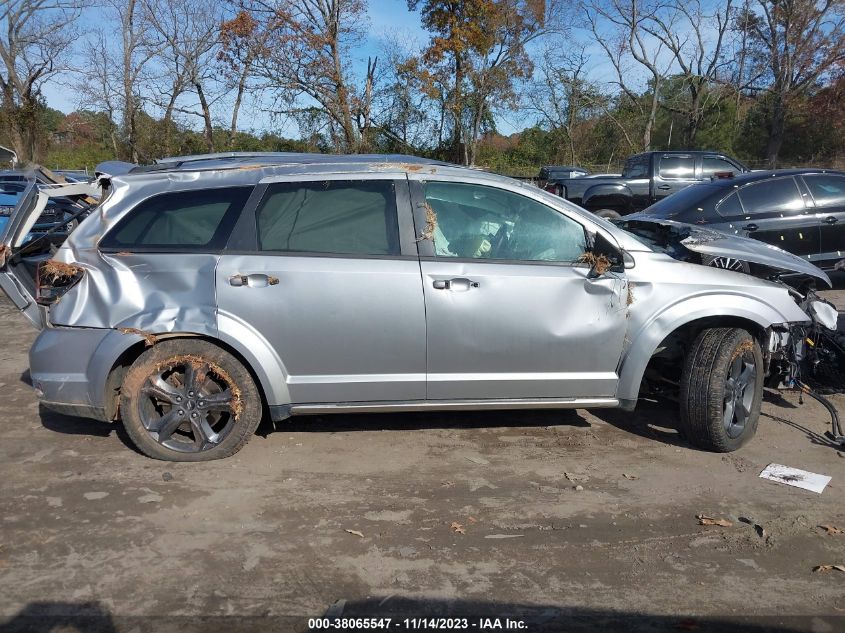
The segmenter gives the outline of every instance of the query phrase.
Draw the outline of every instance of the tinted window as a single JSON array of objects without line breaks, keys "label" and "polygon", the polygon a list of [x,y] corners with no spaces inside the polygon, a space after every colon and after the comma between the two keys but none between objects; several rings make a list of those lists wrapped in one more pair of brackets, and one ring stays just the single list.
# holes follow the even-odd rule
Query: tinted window
[{"label": "tinted window", "polygon": [[631,179],[644,178],[649,178],[649,160],[648,156],[636,156],[626,160],[623,170],[623,177]]},{"label": "tinted window", "polygon": [[736,174],[739,171],[736,166],[721,158],[713,157],[704,157],[702,161],[702,178],[709,178],[715,174],[721,172],[728,172]]},{"label": "tinted window", "polygon": [[753,214],[777,212],[793,212],[804,209],[804,203],[796,184],[792,178],[780,178],[754,183],[740,189],[739,194],[745,214]]},{"label": "tinted window", "polygon": [[390,255],[399,253],[399,242],[396,212],[394,182],[389,180],[365,181],[322,181],[302,183],[281,183],[272,185],[258,209],[257,224],[261,250],[270,251],[305,252],[370,255]]},{"label": "tinted window", "polygon": [[547,261],[572,262],[580,258],[586,250],[584,229],[580,224],[551,208],[524,196],[495,188],[462,183],[430,182],[425,185],[426,200],[436,217],[433,233],[435,256],[522,261]]},{"label": "tinted window", "polygon": [[827,175],[808,175],[802,177],[809,188],[817,207],[823,207],[845,205],[845,176]]},{"label": "tinted window", "polygon": [[694,178],[694,160],[692,157],[672,156],[664,156],[660,158],[659,169],[660,178],[667,179],[684,179],[689,180]]},{"label": "tinted window", "polygon": [[102,240],[101,247],[106,248],[138,250],[150,249],[169,250],[176,248],[180,250],[219,250],[224,247],[233,226],[251,191],[251,186],[167,193],[150,198],[142,202],[125,217]]},{"label": "tinted window", "polygon": [[717,207],[717,211],[721,216],[732,217],[742,216],[744,212],[740,203],[738,193],[733,193],[720,202]]},{"label": "tinted window", "polygon": [[679,221],[686,221],[685,217],[695,217],[699,209],[706,208],[711,199],[719,199],[725,190],[717,184],[703,183],[688,186],[673,194],[664,198],[647,208],[644,212],[651,216],[667,219],[675,219]]}]

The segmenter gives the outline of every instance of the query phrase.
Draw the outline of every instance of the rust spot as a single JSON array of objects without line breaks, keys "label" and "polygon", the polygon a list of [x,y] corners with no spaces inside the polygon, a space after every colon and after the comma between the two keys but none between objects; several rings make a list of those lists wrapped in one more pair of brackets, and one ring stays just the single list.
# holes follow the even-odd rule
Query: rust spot
[{"label": "rust spot", "polygon": [[424,203],[426,223],[425,227],[420,236],[418,237],[417,241],[432,240],[437,226],[437,217],[436,213],[430,205],[426,202]]},{"label": "rust spot", "polygon": [[40,281],[52,284],[62,281],[66,281],[82,273],[83,269],[78,266],[53,260],[49,260],[41,264],[39,271]]},{"label": "rust spot", "polygon": [[611,261],[604,255],[598,255],[598,256],[591,252],[586,252],[577,261],[588,264],[595,269],[597,275],[602,275],[610,269],[612,265]]},{"label": "rust spot", "polygon": [[414,164],[408,164],[402,166],[408,171],[414,172],[418,172],[422,170],[423,166],[422,165]]},{"label": "rust spot", "polygon": [[635,300],[633,292],[633,284],[629,281],[627,288],[627,294],[626,305],[629,306],[633,304]]},{"label": "rust spot", "polygon": [[155,345],[158,341],[158,337],[151,333],[139,329],[126,327],[118,328],[118,331],[124,334],[129,334],[138,336],[144,339],[146,348]]}]

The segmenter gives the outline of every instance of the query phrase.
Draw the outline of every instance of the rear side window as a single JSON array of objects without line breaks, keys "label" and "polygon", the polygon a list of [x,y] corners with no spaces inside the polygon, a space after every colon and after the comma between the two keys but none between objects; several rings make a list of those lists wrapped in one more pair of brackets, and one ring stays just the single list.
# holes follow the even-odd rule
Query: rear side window
[{"label": "rear side window", "polygon": [[803,199],[793,178],[789,177],[761,181],[747,186],[740,189],[739,194],[744,211],[748,215],[779,212],[790,213],[804,209]]},{"label": "rear side window", "polygon": [[149,250],[190,250],[195,251],[220,250],[224,247],[233,226],[253,187],[234,187],[215,189],[166,193],[144,200],[125,217],[103,239],[100,244],[101,248],[138,251]]},{"label": "rear side window", "polygon": [[840,206],[845,205],[845,176],[829,175],[806,175],[802,177],[809,188],[817,207],[823,207]]},{"label": "rear side window", "polygon": [[659,169],[659,174],[662,179],[690,180],[694,179],[694,158],[685,156],[664,156],[660,158]]},{"label": "rear side window", "polygon": [[358,255],[398,255],[400,251],[395,196],[395,186],[392,180],[372,180],[352,181],[331,180],[323,181],[274,184],[270,186],[257,211],[257,226],[260,249],[264,251],[303,252]]},{"label": "rear side window", "polygon": [[649,160],[648,156],[635,156],[625,161],[623,172],[623,178],[633,179],[646,178],[649,176]]}]

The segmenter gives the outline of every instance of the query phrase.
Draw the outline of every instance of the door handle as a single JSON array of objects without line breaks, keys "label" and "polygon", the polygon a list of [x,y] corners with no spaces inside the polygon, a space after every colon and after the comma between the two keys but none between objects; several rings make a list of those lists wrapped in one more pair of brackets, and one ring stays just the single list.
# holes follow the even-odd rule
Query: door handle
[{"label": "door handle", "polygon": [[471,288],[478,288],[480,283],[464,278],[454,278],[447,280],[433,280],[433,288],[440,290],[451,290],[461,292],[469,290]]},{"label": "door handle", "polygon": [[834,224],[838,222],[838,219],[834,216],[829,216],[824,219],[825,224]]},{"label": "door handle", "polygon": [[671,189],[671,185],[667,185],[663,184],[665,185],[659,185],[657,188],[661,190],[667,190]]},{"label": "door handle", "polygon": [[752,232],[758,230],[758,225],[753,223],[750,223],[744,227],[743,226],[744,230],[750,231]]},{"label": "door handle", "polygon": [[229,277],[229,285],[236,287],[242,287],[246,286],[253,287],[265,287],[279,284],[279,278],[274,276],[261,273],[252,273],[250,274],[235,274]]}]

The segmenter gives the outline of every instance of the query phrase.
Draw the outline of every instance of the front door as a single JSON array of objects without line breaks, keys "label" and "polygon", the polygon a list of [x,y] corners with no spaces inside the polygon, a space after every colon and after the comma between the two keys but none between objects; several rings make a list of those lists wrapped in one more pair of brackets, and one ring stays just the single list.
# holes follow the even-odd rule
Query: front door
[{"label": "front door", "polygon": [[626,331],[627,283],[623,272],[609,272],[592,280],[588,278],[589,266],[579,261],[585,254],[587,241],[584,226],[559,211],[525,195],[495,187],[445,181],[414,182],[415,207],[427,210],[421,244],[421,265],[427,325],[428,396],[429,400],[613,397],[617,387],[617,368]]},{"label": "front door", "polygon": [[655,155],[654,159],[653,194],[655,201],[662,199],[697,182],[695,174],[695,156],[689,155],[668,154],[670,155]]},{"label": "front door", "polygon": [[743,215],[733,220],[737,227],[744,235],[779,247],[791,253],[809,259],[817,257],[820,247],[820,231],[815,209],[811,206],[807,206],[794,178],[790,176],[751,183],[740,189],[738,194],[742,207]]},{"label": "front door", "polygon": [[425,311],[408,198],[408,185],[404,175],[377,174],[352,178],[348,175],[322,175],[309,181],[301,176],[272,178],[262,182],[263,195],[254,210],[247,210],[218,266],[216,280],[220,317],[238,320],[264,338],[277,353],[285,368],[288,388],[293,404],[374,401],[420,400],[425,399]]}]

